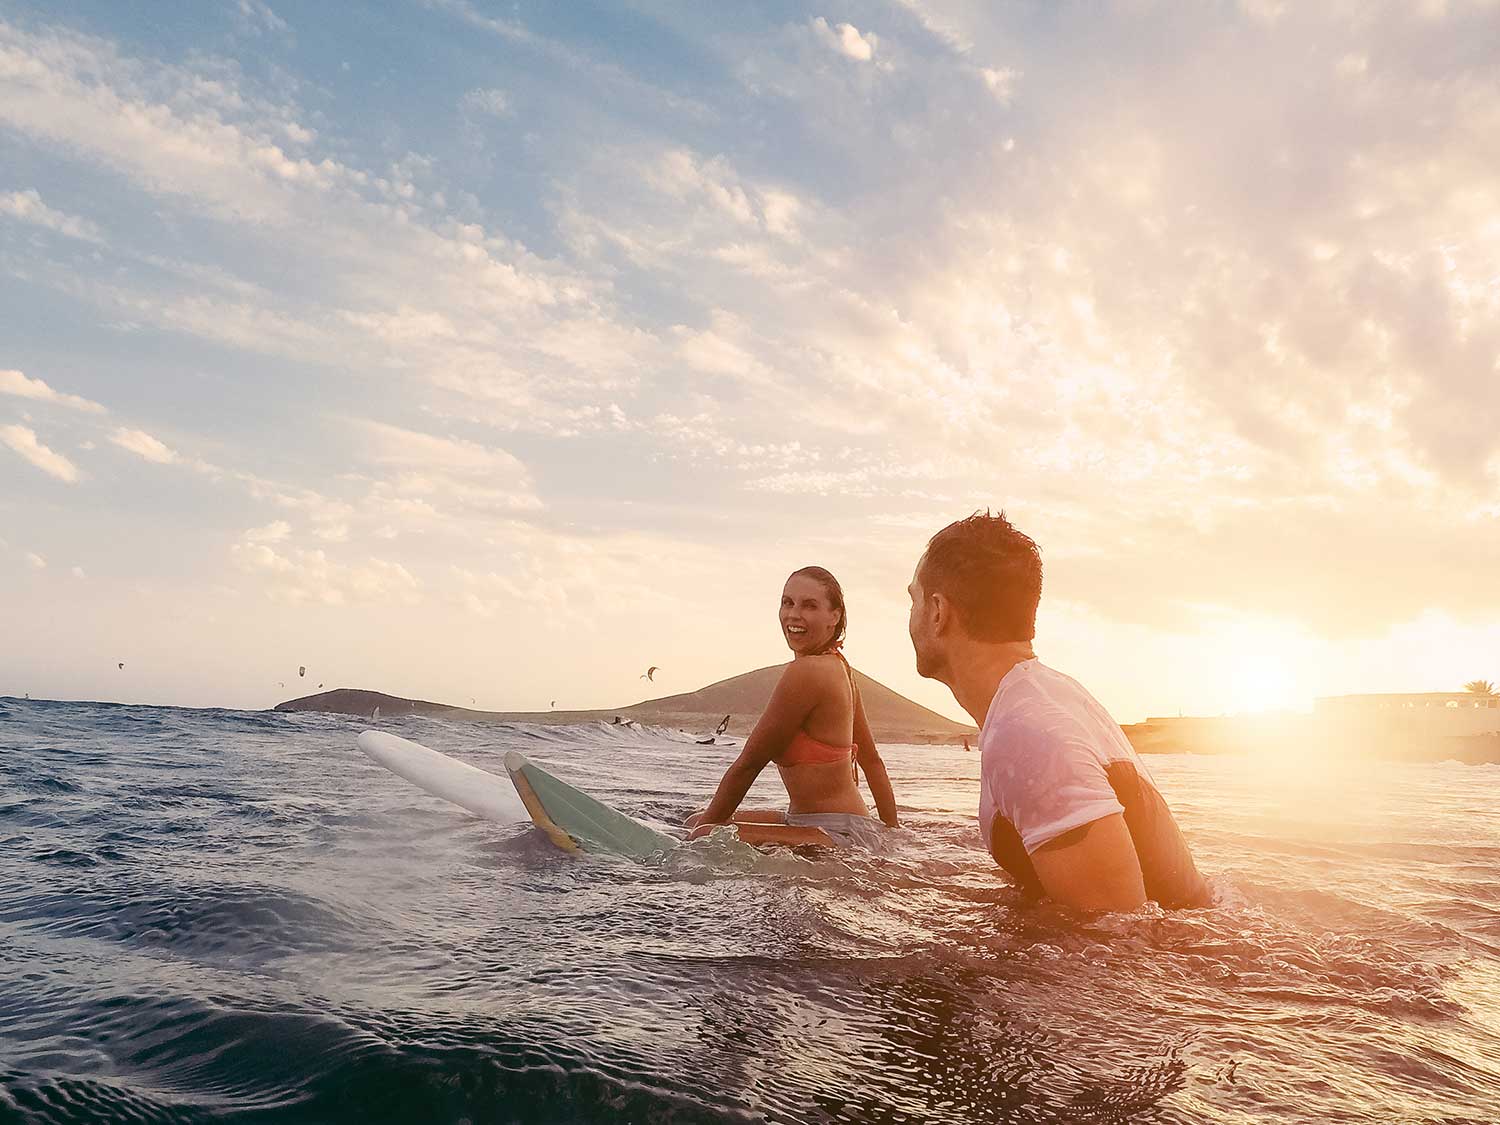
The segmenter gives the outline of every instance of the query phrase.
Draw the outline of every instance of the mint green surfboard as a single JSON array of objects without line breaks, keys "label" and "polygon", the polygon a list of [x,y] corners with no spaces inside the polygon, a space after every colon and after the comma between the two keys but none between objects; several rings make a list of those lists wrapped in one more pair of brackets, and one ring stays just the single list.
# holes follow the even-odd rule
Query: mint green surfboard
[{"label": "mint green surfboard", "polygon": [[608,806],[553,776],[514,750],[505,755],[505,766],[534,824],[561,850],[614,854],[640,860],[678,846],[678,841]]}]

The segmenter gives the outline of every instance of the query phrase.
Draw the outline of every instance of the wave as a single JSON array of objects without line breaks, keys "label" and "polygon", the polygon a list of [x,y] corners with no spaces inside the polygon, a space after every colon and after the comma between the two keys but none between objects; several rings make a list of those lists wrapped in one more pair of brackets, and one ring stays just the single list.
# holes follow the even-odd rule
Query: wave
[{"label": "wave", "polygon": [[[1487,893],[1500,873],[1500,815],[1491,773],[1408,766],[1362,775],[1359,810],[1263,799],[1229,763],[1152,761],[1215,890],[1210,909],[1092,917],[1025,903],[998,873],[974,830],[972,773],[924,748],[893,748],[887,757],[909,826],[884,853],[756,851],[720,832],[642,864],[596,856],[564,857],[528,828],[497,826],[426,798],[367,762],[353,744],[370,721],[351,716],[158,709],[126,723],[116,708],[4,703],[0,781],[0,1117],[43,1121],[374,1120],[979,1121],[1486,1119],[1500,1117],[1500,1010],[1493,991],[1500,921]],[[707,801],[729,755],[681,731],[590,722],[565,727],[401,717],[379,725],[496,772],[512,748],[620,809],[668,825]],[[785,802],[769,773],[746,804]]]},{"label": "wave", "polygon": [[74,890],[67,893],[32,893],[10,897],[0,909],[0,921],[18,924],[27,933],[55,937],[86,938],[136,949],[169,950],[176,956],[200,956],[218,963],[253,963],[304,952],[340,952],[360,948],[360,935],[382,920],[284,887],[218,885],[200,886],[132,883],[128,890]]}]

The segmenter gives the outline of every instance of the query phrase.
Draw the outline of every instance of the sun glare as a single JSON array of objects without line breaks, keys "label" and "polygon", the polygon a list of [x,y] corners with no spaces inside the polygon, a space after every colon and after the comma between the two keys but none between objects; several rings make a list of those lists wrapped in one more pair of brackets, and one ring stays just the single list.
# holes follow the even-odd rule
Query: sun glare
[{"label": "sun glare", "polygon": [[1289,622],[1268,620],[1241,620],[1225,626],[1219,633],[1218,639],[1226,658],[1224,663],[1223,708],[1231,713],[1248,714],[1304,709],[1311,703],[1311,639],[1303,629]]},{"label": "sun glare", "polygon": [[1232,710],[1237,713],[1257,713],[1290,709],[1296,704],[1297,684],[1290,669],[1269,655],[1259,656],[1247,655],[1238,662],[1232,673],[1231,696]]}]

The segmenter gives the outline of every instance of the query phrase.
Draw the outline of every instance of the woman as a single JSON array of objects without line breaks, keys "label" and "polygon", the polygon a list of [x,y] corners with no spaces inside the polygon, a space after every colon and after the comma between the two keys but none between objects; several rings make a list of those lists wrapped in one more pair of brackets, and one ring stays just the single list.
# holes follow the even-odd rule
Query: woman
[{"label": "woman", "polygon": [[[848,624],[841,586],[830,572],[820,567],[804,567],[788,577],[781,599],[780,620],[783,635],[795,658],[785,668],[768,705],[735,762],[728,768],[708,809],[688,819],[692,839],[723,823],[735,823],[740,839],[752,844],[824,845],[877,842],[881,827],[871,818],[857,787],[856,762],[866,775],[882,822],[897,827],[896,806],[888,775],[871,735],[851,668],[839,650]],[[775,761],[789,796],[789,810],[736,810],[762,769]]]}]

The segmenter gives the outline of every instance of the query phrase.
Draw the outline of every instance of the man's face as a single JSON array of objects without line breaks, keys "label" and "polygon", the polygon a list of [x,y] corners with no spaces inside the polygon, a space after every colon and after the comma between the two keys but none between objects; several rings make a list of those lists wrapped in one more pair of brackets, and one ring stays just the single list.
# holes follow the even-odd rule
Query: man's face
[{"label": "man's face", "polygon": [[925,554],[918,563],[908,590],[911,600],[909,623],[909,633],[913,646],[918,674],[926,678],[942,679],[945,662],[941,639],[933,628],[933,619],[934,600],[923,588],[921,581],[922,565],[925,560]]}]

